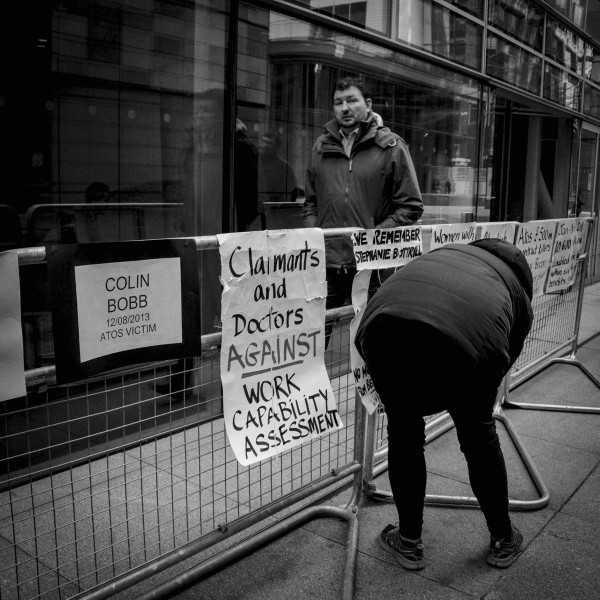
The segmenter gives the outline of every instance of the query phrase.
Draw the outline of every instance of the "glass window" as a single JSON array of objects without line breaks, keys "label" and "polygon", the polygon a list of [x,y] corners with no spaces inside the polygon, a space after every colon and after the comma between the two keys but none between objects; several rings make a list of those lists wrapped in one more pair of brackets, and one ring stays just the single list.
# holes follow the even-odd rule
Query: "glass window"
[{"label": "glass window", "polygon": [[578,78],[559,68],[546,63],[545,67],[544,84],[544,97],[570,109],[580,111],[581,92],[582,82]]},{"label": "glass window", "polygon": [[310,8],[317,12],[327,15],[350,24],[389,35],[390,31],[391,0],[356,0],[352,1],[346,0],[291,0],[297,3]]},{"label": "glass window", "polygon": [[[238,91],[237,116],[244,124],[248,140],[259,151],[259,203],[261,214],[251,228],[297,226],[303,197],[305,172],[310,160],[312,147],[326,122],[333,118],[332,91],[336,78],[345,75],[361,76],[371,91],[374,111],[382,117],[384,124],[403,137],[408,144],[416,169],[425,204],[424,223],[461,221],[467,218],[487,219],[490,203],[477,203],[477,194],[486,187],[478,186],[479,140],[481,108],[479,85],[473,80],[449,71],[333,31],[276,13],[247,8],[255,14],[252,22],[261,24],[252,33],[256,43],[250,44],[252,59],[238,65]],[[265,93],[251,104],[247,94],[253,78],[245,72],[247,64],[267,64]],[[284,211],[276,204],[296,199]],[[267,166],[265,154],[270,154],[271,165]]]},{"label": "glass window", "polygon": [[572,22],[579,27],[583,27],[585,12],[585,8],[586,2],[593,3],[597,0],[546,0],[547,3]]},{"label": "glass window", "polygon": [[600,51],[591,45],[586,44],[585,49],[585,66],[584,71],[586,79],[587,79],[595,83],[600,83]]},{"label": "glass window", "polygon": [[[585,5],[583,11],[583,20],[585,31],[592,36],[596,40],[600,39],[600,0],[587,0],[587,10],[585,10]],[[579,3],[586,4],[583,0],[580,0]]]},{"label": "glass window", "polygon": [[[2,40],[16,59],[4,79],[3,134],[0,143],[7,158],[0,177],[26,224],[29,245],[66,241],[109,241],[217,233],[222,230],[221,203],[214,200],[222,196],[224,66],[228,18],[218,3],[156,3],[145,9],[125,3],[91,2],[46,3],[50,8],[21,15],[21,27]],[[90,204],[94,204],[100,216],[92,225]],[[20,75],[23,60],[29,76]]]},{"label": "glass window", "polygon": [[518,46],[490,33],[487,40],[487,74],[535,94],[539,94],[541,89],[541,59]]},{"label": "glass window", "polygon": [[482,19],[483,13],[483,8],[484,0],[451,0],[453,5]]},{"label": "glass window", "polygon": [[588,84],[584,84],[584,101],[583,112],[588,115],[596,119],[600,119],[600,90]]},{"label": "glass window", "polygon": [[546,32],[546,44],[545,49],[546,55],[579,75],[583,75],[584,42],[570,30],[560,23],[552,19],[548,18]]},{"label": "glass window", "polygon": [[522,0],[490,0],[489,7],[489,23],[512,37],[528,45],[535,50],[541,51],[542,47],[544,15],[543,11],[536,6]]},{"label": "glass window", "polygon": [[428,51],[435,55],[443,57],[475,69],[481,69],[482,28],[467,18],[429,0],[409,0],[398,3],[398,39]]}]

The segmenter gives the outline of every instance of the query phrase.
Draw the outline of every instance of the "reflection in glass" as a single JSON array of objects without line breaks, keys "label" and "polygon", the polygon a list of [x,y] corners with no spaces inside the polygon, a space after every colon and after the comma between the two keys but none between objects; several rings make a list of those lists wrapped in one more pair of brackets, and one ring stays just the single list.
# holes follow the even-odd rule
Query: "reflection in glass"
[{"label": "reflection in glass", "polygon": [[543,11],[534,5],[522,0],[490,0],[489,7],[489,23],[507,34],[528,45],[535,50],[540,51],[542,47],[544,15]]},{"label": "reflection in glass", "polygon": [[560,23],[552,19],[548,18],[546,32],[546,44],[545,49],[546,55],[579,75],[583,75],[584,41]]},{"label": "reflection in glass", "polygon": [[[478,177],[480,120],[481,116],[480,87],[474,80],[448,70],[331,30],[272,12],[269,16],[268,44],[254,44],[252,58],[255,64],[268,61],[265,106],[251,106],[240,99],[247,97],[248,89],[240,89],[239,81],[253,81],[242,76],[238,69],[238,98],[237,113],[248,126],[250,140],[259,147],[266,132],[279,132],[279,155],[288,164],[300,189],[313,146],[324,124],[333,117],[331,95],[335,80],[342,75],[362,75],[371,91],[374,111],[382,117],[385,125],[403,137],[409,146],[425,203],[423,223],[456,222],[470,218],[488,220],[489,201],[477,201],[478,194],[486,195],[488,187]],[[483,127],[490,128],[492,119],[486,119]],[[265,21],[256,15],[252,22]]]},{"label": "reflection in glass", "polygon": [[481,69],[482,28],[467,18],[429,0],[406,0],[398,4],[398,39],[458,63],[477,69]]},{"label": "reflection in glass", "polygon": [[487,74],[535,94],[539,94],[541,86],[541,59],[522,48],[498,36],[488,33],[487,46]]},{"label": "reflection in glass", "polygon": [[588,115],[596,119],[600,119],[600,90],[597,89],[588,84],[585,84],[584,89],[584,103],[583,112]]},{"label": "reflection in glass", "polygon": [[580,108],[582,82],[578,78],[559,68],[546,63],[545,67],[544,86],[544,97],[573,110],[579,110]]}]

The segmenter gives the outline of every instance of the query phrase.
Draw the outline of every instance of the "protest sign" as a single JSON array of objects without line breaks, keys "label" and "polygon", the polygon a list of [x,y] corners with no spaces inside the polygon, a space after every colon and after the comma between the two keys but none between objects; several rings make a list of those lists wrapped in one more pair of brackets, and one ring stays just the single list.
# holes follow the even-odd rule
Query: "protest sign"
[{"label": "protest sign", "polygon": [[379,398],[365,363],[355,347],[353,342],[362,317],[362,313],[367,303],[369,283],[372,270],[400,267],[417,257],[423,255],[423,248],[422,227],[415,226],[390,229],[364,230],[353,233],[352,238],[358,273],[354,279],[352,291],[352,300],[355,316],[350,326],[350,353],[351,367],[355,383],[355,388],[362,402],[369,414],[373,413],[379,404]]},{"label": "protest sign", "polygon": [[405,264],[423,253],[422,234],[421,226],[386,229],[360,230],[351,235],[354,247],[354,253],[357,270],[370,269],[383,269],[396,267]]},{"label": "protest sign", "polygon": [[380,399],[367,368],[366,364],[360,355],[354,343],[356,336],[368,298],[369,285],[372,271],[364,270],[357,273],[354,278],[352,290],[352,300],[355,313],[355,316],[350,325],[350,354],[351,366],[356,390],[369,415],[373,414],[380,403]]},{"label": "protest sign", "polygon": [[0,288],[0,380],[2,384],[0,388],[0,401],[22,397],[26,395],[23,342],[21,322],[21,310],[18,256],[15,251],[0,252],[0,280],[2,284]]},{"label": "protest sign", "polygon": [[587,222],[583,219],[579,218],[570,218],[558,220],[549,276],[546,285],[546,293],[561,291],[568,288],[574,283],[577,264],[577,260],[580,254]]},{"label": "protest sign", "polygon": [[290,449],[310,439],[343,427],[324,363],[325,300],[327,293],[324,238],[321,229],[278,230],[219,235],[221,261],[222,313],[221,375],[223,387],[223,404],[226,429],[231,446],[239,462],[248,465]]},{"label": "protest sign", "polygon": [[552,252],[557,224],[557,220],[544,220],[542,221],[530,221],[523,224],[519,224],[516,236],[515,244],[524,254],[531,270],[533,279],[533,297],[543,295],[546,278],[549,272]]},{"label": "protest sign", "polygon": [[485,223],[478,223],[476,239],[500,239],[514,244],[517,222],[489,222]]},{"label": "protest sign", "polygon": [[467,244],[475,240],[475,236],[477,228],[477,223],[461,223],[433,225],[431,229],[431,234],[430,251],[450,243],[463,243]]},{"label": "protest sign", "polygon": [[57,382],[62,383],[94,375],[103,371],[135,363],[192,356],[200,352],[199,295],[197,251],[194,240],[155,240],[114,244],[73,244],[49,247],[47,253],[55,345]]}]

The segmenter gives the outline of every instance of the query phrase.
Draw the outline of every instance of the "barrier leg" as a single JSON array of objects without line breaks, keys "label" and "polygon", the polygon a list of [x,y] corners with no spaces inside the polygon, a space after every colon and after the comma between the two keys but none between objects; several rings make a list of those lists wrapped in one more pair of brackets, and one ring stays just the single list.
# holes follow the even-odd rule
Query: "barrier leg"
[{"label": "barrier leg", "polygon": [[[549,492],[529,454],[520,439],[516,431],[501,409],[502,399],[507,392],[507,379],[505,379],[499,395],[493,415],[495,419],[503,423],[539,495],[536,499],[530,500],[509,499],[509,508],[513,510],[537,510],[546,506],[549,501]],[[456,507],[480,507],[476,497],[426,494],[425,499],[425,505],[436,505]],[[447,413],[442,413],[438,418],[429,422],[426,427],[426,444],[431,441],[455,426]],[[372,499],[378,501],[393,502],[393,493],[383,490],[378,490],[371,479],[364,486],[366,494]],[[365,472],[370,472],[375,477],[388,469],[387,460],[375,466],[365,464]],[[367,428],[367,445],[374,443],[374,435],[370,435],[371,430],[376,428],[370,423]],[[369,420],[375,420],[372,416]]]},{"label": "barrier leg", "polygon": [[[600,414],[600,407],[574,405],[535,403],[518,402],[510,400],[510,396],[508,394],[504,402],[505,406],[534,410],[583,413],[594,414]],[[549,367],[556,364],[560,364],[572,366],[578,368],[600,391],[600,380],[582,363],[577,359],[574,351],[567,357],[555,358],[541,366],[541,368],[512,383],[510,389],[513,390],[526,381],[545,370]]]}]

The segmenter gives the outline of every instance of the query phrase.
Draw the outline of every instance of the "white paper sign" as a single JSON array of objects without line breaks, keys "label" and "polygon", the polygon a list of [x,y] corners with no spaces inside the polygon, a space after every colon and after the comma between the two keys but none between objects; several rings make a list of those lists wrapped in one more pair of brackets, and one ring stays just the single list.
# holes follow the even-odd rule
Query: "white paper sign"
[{"label": "white paper sign", "polygon": [[478,224],[477,239],[500,239],[514,244],[517,222],[489,222],[487,223],[482,223]]},{"label": "white paper sign", "polygon": [[371,274],[371,270],[364,270],[357,273],[354,278],[352,290],[352,300],[355,312],[355,316],[350,325],[350,350],[351,366],[355,384],[355,388],[369,415],[374,413],[380,403],[380,399],[367,368],[366,364],[359,353],[354,342],[368,298],[368,293]]},{"label": "white paper sign", "polygon": [[524,254],[531,270],[533,279],[533,297],[543,295],[546,278],[549,272],[552,252],[554,244],[555,232],[557,225],[557,220],[544,220],[542,221],[531,221],[519,225],[516,236],[515,244]]},{"label": "white paper sign", "polygon": [[24,371],[24,357],[21,318],[20,285],[19,276],[18,255],[14,250],[0,253],[0,311],[0,401],[26,396],[26,387]]},{"label": "white paper sign", "polygon": [[80,351],[81,362],[122,351],[146,347],[182,342],[181,273],[179,257],[75,266],[75,275]]},{"label": "white paper sign", "polygon": [[325,299],[327,294],[324,236],[321,229],[299,229],[280,231],[260,231],[218,236],[221,256],[222,314],[221,375],[222,379],[224,416],[229,441],[239,462],[248,465],[280,453],[311,439],[340,428],[342,424],[324,362]]},{"label": "white paper sign", "polygon": [[422,233],[421,227],[415,226],[413,227],[403,227],[388,229],[376,229],[359,231],[352,234],[352,239],[357,270],[394,268],[402,265],[423,254]]},{"label": "white paper sign", "polygon": [[467,244],[474,241],[477,229],[477,223],[456,223],[454,224],[445,224],[433,225],[431,231],[431,238],[430,251],[450,243],[462,243]]},{"label": "white paper sign", "polygon": [[575,218],[558,220],[550,271],[546,285],[546,293],[554,292],[566,289],[574,283],[577,260],[581,251],[583,239],[583,230],[585,227],[585,220]]}]

